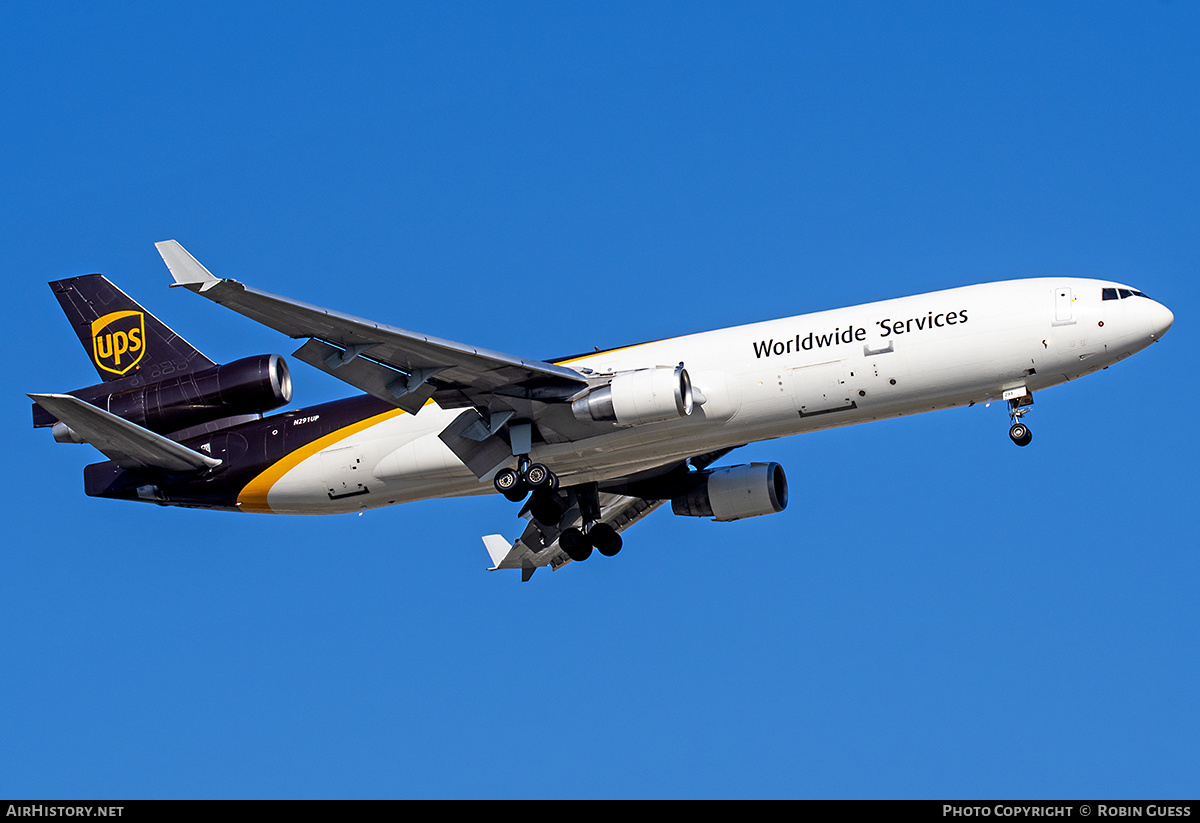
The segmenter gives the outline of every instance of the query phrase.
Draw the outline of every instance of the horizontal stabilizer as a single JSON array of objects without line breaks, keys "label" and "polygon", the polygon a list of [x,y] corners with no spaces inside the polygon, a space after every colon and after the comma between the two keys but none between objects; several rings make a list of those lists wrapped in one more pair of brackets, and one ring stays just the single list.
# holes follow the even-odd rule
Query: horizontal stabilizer
[{"label": "horizontal stabilizer", "polygon": [[72,429],[79,438],[93,446],[122,467],[133,469],[156,469],[174,472],[193,472],[220,466],[222,461],[193,450],[175,441],[144,428],[70,395],[58,394],[30,394],[29,397]]}]

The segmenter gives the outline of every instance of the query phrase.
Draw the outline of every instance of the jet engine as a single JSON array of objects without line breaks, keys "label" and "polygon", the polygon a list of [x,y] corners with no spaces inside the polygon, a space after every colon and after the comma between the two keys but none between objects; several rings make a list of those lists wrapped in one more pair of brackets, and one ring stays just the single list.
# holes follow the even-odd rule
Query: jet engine
[{"label": "jet engine", "polygon": [[718,521],[729,521],[780,512],[786,508],[788,500],[787,480],[782,465],[773,463],[755,463],[705,471],[703,479],[689,491],[672,498],[672,510],[677,515],[699,517],[712,517]]},{"label": "jet engine", "polygon": [[[250,357],[113,393],[104,393],[107,383],[76,392],[76,396],[111,413],[158,433],[170,433],[231,416],[264,413],[290,402],[292,391],[290,371],[282,356],[274,354]],[[39,407],[35,407],[35,425],[52,425],[55,419]],[[56,436],[71,439],[71,433],[56,425]]]},{"label": "jet engine", "polygon": [[693,408],[693,389],[686,369],[681,365],[674,367],[656,367],[620,373],[614,376],[609,384],[592,390],[586,395],[572,402],[572,412],[577,419],[584,421],[612,422],[626,426],[677,419],[691,415]]}]

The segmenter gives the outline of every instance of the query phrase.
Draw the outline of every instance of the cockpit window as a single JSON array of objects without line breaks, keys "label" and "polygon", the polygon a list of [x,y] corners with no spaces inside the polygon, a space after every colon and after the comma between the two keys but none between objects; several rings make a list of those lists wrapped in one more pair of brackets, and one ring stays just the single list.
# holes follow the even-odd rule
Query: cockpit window
[{"label": "cockpit window", "polygon": [[1139,291],[1125,288],[1102,288],[1102,300],[1106,301],[1111,300],[1123,299],[1131,297],[1140,297],[1150,299],[1147,295]]}]

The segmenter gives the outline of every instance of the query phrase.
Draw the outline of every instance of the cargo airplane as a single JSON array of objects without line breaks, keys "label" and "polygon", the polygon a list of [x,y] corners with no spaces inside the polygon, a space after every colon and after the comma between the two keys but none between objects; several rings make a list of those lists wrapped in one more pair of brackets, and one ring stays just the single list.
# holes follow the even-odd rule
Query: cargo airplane
[{"label": "cargo airplane", "polygon": [[88,495],[176,506],[285,514],[345,513],[431,498],[498,492],[517,504],[528,523],[515,542],[493,534],[483,538],[494,568],[521,569],[524,581],[537,569],[619,552],[624,530],[668,501],[675,514],[727,521],[781,512],[789,503],[785,472],[777,462],[716,466],[730,451],[751,442],[988,401],[1006,404],[1012,442],[1025,447],[1032,438],[1024,419],[1037,392],[1108,367],[1157,341],[1174,322],[1170,310],[1137,290],[1114,282],[1063,277],[1013,280],[951,289],[550,360],[530,359],[445,340],[323,309],[215,277],[174,240],[156,244],[177,285],[305,343],[292,356],[364,392],[356,397],[265,416],[290,401],[293,381],[280,355],[261,355],[219,365],[208,359],[98,273],[50,283],[104,383],[65,394],[32,394],[34,425],[52,427],[56,441],[92,444],[109,459],[84,468]]}]

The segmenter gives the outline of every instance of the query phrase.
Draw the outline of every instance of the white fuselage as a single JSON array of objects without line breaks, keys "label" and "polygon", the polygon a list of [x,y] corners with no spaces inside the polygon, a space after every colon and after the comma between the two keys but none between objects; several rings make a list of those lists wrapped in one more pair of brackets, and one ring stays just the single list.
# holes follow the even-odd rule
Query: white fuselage
[{"label": "white fuselage", "polygon": [[[1173,317],[1163,305],[1141,295],[1102,300],[1103,289],[1133,291],[1119,284],[1077,278],[1043,278],[976,285],[673,338],[585,356],[562,363],[592,377],[643,368],[684,364],[702,401],[688,418],[626,427],[574,420],[568,403],[546,408],[537,419],[542,437],[534,442],[530,458],[551,467],[565,485],[623,477],[718,449],[822,429],[1000,399],[1006,391],[1023,388],[1032,393],[1104,368],[1152,344],[1170,327]],[[305,457],[265,487],[267,509],[279,513],[337,513],[429,498],[493,492],[490,475],[479,480],[437,437],[462,410],[445,410],[431,403],[417,414],[390,413]],[[328,480],[348,465],[369,480],[370,493],[331,501]]]}]

